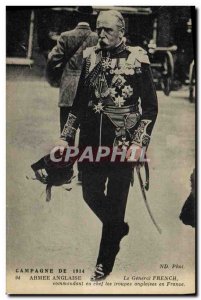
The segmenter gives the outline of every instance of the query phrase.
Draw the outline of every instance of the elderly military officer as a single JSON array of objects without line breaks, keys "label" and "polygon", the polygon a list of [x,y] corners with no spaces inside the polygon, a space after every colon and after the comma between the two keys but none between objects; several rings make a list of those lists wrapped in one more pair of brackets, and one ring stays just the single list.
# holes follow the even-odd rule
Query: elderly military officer
[{"label": "elderly military officer", "polygon": [[[82,128],[85,139],[85,146],[91,146],[95,148],[99,146],[118,147],[129,145],[148,148],[151,134],[157,115],[157,99],[151,74],[149,60],[144,50],[139,47],[127,47],[123,40],[125,26],[124,19],[118,11],[101,11],[97,20],[97,31],[100,43],[95,47],[87,48],[84,54],[85,58],[74,104],[60,138],[71,145],[79,123]],[[128,234],[129,228],[124,219],[127,200],[132,174],[132,165],[128,162],[112,162],[107,160],[100,162],[86,162],[83,166],[83,198],[102,223],[102,234],[97,262],[94,273],[90,280],[102,280],[112,271],[116,256],[119,251],[121,239]],[[135,158],[139,158],[138,151]]]}]

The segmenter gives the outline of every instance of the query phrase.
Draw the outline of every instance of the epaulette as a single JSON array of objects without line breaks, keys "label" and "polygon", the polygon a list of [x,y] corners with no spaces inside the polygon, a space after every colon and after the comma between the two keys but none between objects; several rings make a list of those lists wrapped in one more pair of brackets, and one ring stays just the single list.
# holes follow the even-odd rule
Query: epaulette
[{"label": "epaulette", "polygon": [[128,46],[127,48],[130,53],[128,59],[129,60],[132,62],[136,60],[140,62],[141,63],[143,63],[150,64],[149,57],[148,59],[147,51],[146,51],[142,48],[138,46],[136,47]]},{"label": "epaulette", "polygon": [[95,53],[95,51],[97,48],[97,46],[92,46],[94,47],[87,47],[83,52],[83,58],[89,57],[92,53]]}]

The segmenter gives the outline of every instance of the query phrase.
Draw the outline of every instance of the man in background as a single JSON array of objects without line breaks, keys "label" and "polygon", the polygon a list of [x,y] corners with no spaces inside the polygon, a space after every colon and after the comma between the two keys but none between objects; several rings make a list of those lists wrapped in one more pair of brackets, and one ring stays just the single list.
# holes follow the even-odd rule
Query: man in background
[{"label": "man in background", "polygon": [[[93,14],[93,10],[91,6],[80,6],[75,9],[75,16],[78,20],[77,26],[72,30],[61,33],[57,41],[57,44],[48,55],[47,68],[46,72],[48,81],[51,85],[60,87],[59,101],[60,113],[60,130],[62,130],[66,122],[74,100],[80,75],[82,66],[83,56],[83,51],[88,47],[96,45],[98,40],[97,34],[90,29],[89,21]],[[81,179],[81,173],[79,172],[78,177],[78,180]],[[78,166],[79,171],[81,166]]]}]

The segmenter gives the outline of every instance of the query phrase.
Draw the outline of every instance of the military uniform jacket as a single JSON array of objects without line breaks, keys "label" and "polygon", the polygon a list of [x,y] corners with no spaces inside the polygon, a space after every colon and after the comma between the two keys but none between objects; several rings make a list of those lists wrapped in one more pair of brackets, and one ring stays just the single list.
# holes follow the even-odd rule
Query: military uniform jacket
[{"label": "military uniform jacket", "polygon": [[[128,47],[123,43],[111,51],[103,51],[97,47],[87,48],[84,52],[84,63],[75,100],[72,109],[72,113],[71,117],[75,116],[77,124],[73,124],[74,128],[80,124],[85,137],[86,145],[104,145],[109,146],[126,144],[128,140],[133,143],[142,147],[147,147],[149,143],[151,134],[157,115],[158,109],[157,98],[148,57],[145,51],[139,47]],[[70,133],[67,140],[70,140]]]},{"label": "military uniform jacket", "polygon": [[76,93],[78,83],[81,71],[83,56],[83,51],[86,47],[90,47],[96,45],[97,41],[97,34],[91,31],[90,26],[86,23],[79,23],[76,28],[70,31],[63,32],[58,39],[57,44],[48,55],[47,67],[46,72],[48,82],[52,85],[60,87],[59,106],[62,107],[68,106],[66,107],[72,106]]}]

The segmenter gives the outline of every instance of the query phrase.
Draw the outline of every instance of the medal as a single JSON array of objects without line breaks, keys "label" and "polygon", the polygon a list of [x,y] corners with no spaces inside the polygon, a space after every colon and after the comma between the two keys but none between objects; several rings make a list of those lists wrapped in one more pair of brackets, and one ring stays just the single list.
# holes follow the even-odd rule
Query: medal
[{"label": "medal", "polygon": [[125,101],[123,97],[119,96],[116,98],[115,98],[114,102],[117,107],[121,107],[123,105]]},{"label": "medal", "polygon": [[127,150],[128,146],[129,148],[130,143],[131,142],[127,141],[125,136],[122,136],[120,141],[119,139],[118,142],[118,146],[122,148],[123,149]]},{"label": "medal", "polygon": [[96,113],[100,113],[103,109],[103,104],[100,102],[99,101],[97,105],[94,105],[93,109],[95,112]]}]

